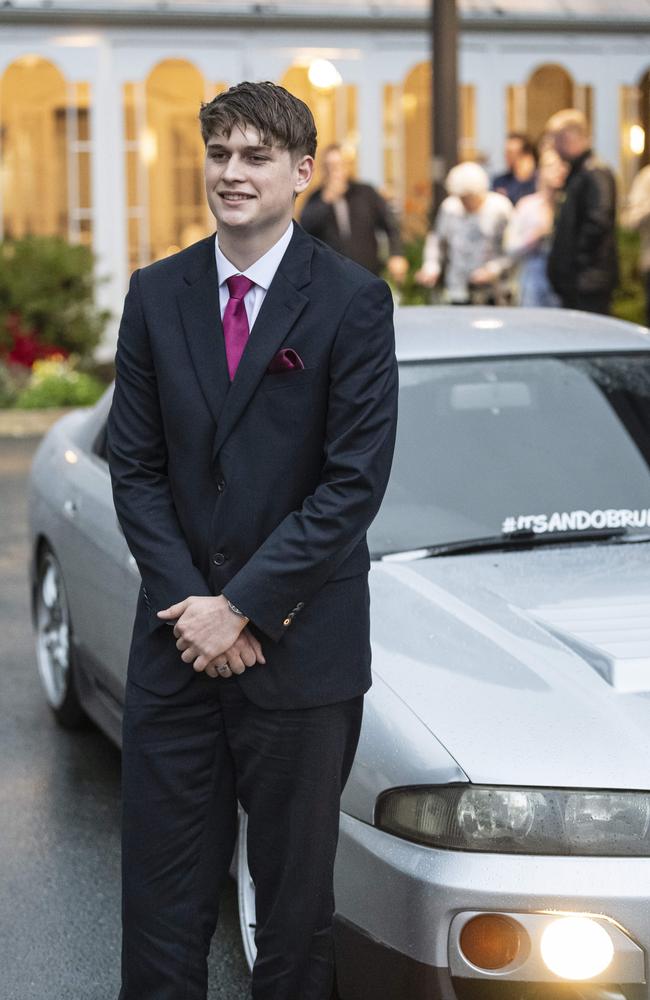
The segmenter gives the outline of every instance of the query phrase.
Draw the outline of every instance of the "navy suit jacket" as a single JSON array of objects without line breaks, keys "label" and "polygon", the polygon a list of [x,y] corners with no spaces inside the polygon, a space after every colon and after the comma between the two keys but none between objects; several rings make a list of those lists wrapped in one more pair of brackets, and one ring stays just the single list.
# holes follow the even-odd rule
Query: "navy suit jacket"
[{"label": "navy suit jacket", "polygon": [[[213,236],[132,274],[117,344],[115,390],[108,422],[108,457],[117,515],[142,577],[131,643],[129,677],[136,684],[160,694],[173,694],[191,681],[194,668],[181,660],[171,626],[155,616],[157,611],[192,595],[224,594],[248,615],[268,662],[247,669],[237,680],[248,698],[270,708],[308,707],[348,699],[366,691],[371,684],[370,667],[367,529],[379,508],[388,479],[394,446],[397,410],[397,375],[390,289],[384,282],[310,237],[294,222],[294,234],[259,311],[233,382],[229,381],[220,312]],[[268,365],[281,348],[294,349],[305,368],[269,374]]]}]

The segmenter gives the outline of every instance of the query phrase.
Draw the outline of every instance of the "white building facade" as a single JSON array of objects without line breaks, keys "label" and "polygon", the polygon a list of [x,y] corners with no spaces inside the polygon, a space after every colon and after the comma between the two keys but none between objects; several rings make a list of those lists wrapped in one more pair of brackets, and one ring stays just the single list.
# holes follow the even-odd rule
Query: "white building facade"
[{"label": "white building facade", "polygon": [[[5,237],[51,232],[91,245],[96,255],[102,304],[118,319],[130,270],[190,243],[213,228],[203,198],[198,107],[220,89],[244,79],[273,80],[284,84],[313,107],[322,145],[337,140],[346,148],[359,177],[375,184],[392,198],[409,231],[423,230],[430,194],[430,41],[426,0],[387,4],[306,2],[298,6],[189,2],[39,3],[17,1],[0,9],[0,224]],[[501,169],[503,140],[510,129],[538,137],[546,117],[563,106],[581,106],[591,119],[595,149],[618,171],[623,195],[637,169],[649,160],[645,139],[650,123],[650,2],[620,0],[613,20],[609,3],[577,1],[574,18],[569,3],[502,1],[497,14],[489,3],[461,1],[459,5],[460,154],[465,158],[480,157],[492,172]],[[314,85],[309,76],[315,60],[327,60],[331,76]],[[116,321],[110,325],[101,355],[114,353]]]}]

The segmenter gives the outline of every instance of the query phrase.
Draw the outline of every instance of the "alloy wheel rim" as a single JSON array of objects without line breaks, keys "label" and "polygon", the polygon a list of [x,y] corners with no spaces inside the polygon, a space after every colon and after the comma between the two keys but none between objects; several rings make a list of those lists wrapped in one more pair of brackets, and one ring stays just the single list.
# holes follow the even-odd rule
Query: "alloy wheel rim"
[{"label": "alloy wheel rim", "polygon": [[242,942],[249,969],[252,969],[257,953],[255,942],[256,914],[255,899],[255,887],[249,871],[247,856],[247,832],[248,822],[246,813],[240,808],[237,856],[237,876],[239,916]]},{"label": "alloy wheel rim", "polygon": [[49,703],[54,708],[59,708],[65,699],[69,680],[70,660],[70,628],[67,602],[60,568],[52,554],[48,552],[43,561],[38,583],[36,625],[37,635],[37,657],[39,670]]}]

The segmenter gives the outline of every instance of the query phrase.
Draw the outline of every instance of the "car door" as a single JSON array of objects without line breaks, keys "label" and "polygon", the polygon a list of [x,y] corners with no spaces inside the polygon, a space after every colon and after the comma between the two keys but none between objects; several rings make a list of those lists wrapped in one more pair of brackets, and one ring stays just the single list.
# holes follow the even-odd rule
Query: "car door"
[{"label": "car door", "polygon": [[105,418],[89,447],[76,449],[76,460],[70,466],[66,479],[63,509],[69,523],[66,568],[66,585],[74,618],[72,622],[76,645],[84,663],[91,669],[96,680],[115,698],[122,702],[130,641],[140,579],[139,573],[117,520],[113,504],[109,471],[106,456]]}]

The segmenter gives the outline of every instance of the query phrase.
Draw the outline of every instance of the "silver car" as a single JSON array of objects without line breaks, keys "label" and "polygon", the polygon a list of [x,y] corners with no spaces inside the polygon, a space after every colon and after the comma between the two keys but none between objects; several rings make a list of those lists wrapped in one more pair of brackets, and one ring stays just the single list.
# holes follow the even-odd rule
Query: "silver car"
[{"label": "silver car", "polygon": [[[650,925],[650,331],[619,321],[572,312],[426,307],[398,310],[396,322],[401,379],[398,444],[389,489],[369,535],[373,559],[371,585],[374,684],[367,695],[362,738],[343,800],[336,874],[337,991],[344,1000],[646,1000]],[[44,438],[34,458],[30,497],[32,599],[39,668],[48,701],[61,724],[74,726],[87,715],[119,743],[126,662],[140,576],[116,521],[104,452],[109,391],[94,408],[66,415]],[[254,888],[247,873],[243,812],[235,868],[244,946],[249,963],[254,960]]]}]

